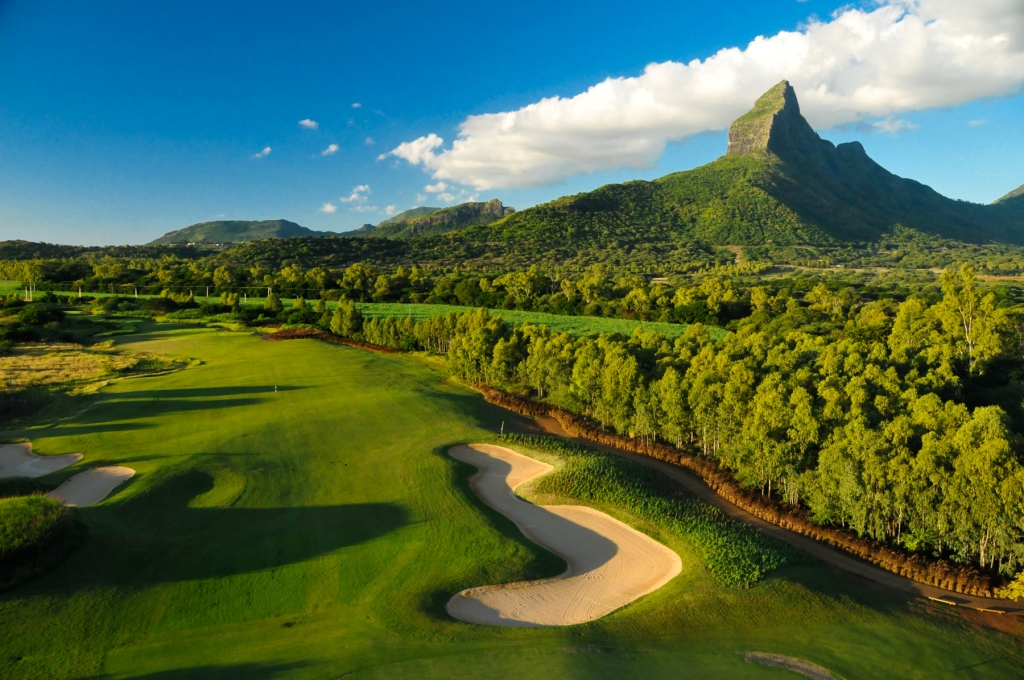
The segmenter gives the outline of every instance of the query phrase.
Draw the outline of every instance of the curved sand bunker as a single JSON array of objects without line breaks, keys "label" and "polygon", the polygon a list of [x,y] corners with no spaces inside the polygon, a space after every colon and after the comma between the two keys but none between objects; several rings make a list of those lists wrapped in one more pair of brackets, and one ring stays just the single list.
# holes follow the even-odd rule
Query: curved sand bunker
[{"label": "curved sand bunker", "polygon": [[457,619],[480,624],[517,627],[564,626],[595,620],[661,587],[681,571],[681,558],[665,546],[602,512],[584,506],[536,506],[517,498],[512,492],[517,486],[552,470],[551,466],[502,447],[480,444],[453,446],[448,455],[480,468],[470,479],[470,485],[484,502],[513,521],[527,538],[560,556],[568,563],[568,570],[557,578],[471,588],[454,595],[447,605],[447,612]]},{"label": "curved sand bunker", "polygon": [[86,507],[99,502],[109,495],[115,488],[132,477],[136,473],[133,469],[121,466],[106,466],[85,471],[69,479],[47,495],[62,501],[66,504],[78,507]]},{"label": "curved sand bunker", "polygon": [[0,445],[0,478],[23,477],[36,478],[65,468],[77,462],[83,458],[82,454],[78,453],[48,456],[42,456],[32,453],[32,446],[29,442],[16,444]]}]

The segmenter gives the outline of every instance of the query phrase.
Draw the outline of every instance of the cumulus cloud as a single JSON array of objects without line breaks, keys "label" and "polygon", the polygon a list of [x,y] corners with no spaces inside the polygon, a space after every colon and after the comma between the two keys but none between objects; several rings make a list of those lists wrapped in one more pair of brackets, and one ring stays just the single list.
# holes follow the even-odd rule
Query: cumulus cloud
[{"label": "cumulus cloud", "polygon": [[375,140],[371,137],[366,137],[365,142],[366,145],[373,145],[375,144]]},{"label": "cumulus cloud", "polygon": [[389,205],[384,209],[384,213],[388,216],[393,216],[396,212],[396,206],[394,205]]},{"label": "cumulus cloud", "polygon": [[319,126],[318,122],[310,119],[303,119],[297,123],[302,127],[309,129],[316,130]]},{"label": "cumulus cloud", "polygon": [[339,150],[339,146],[337,144],[331,143],[325,150],[321,152],[321,155],[326,156],[333,155]]},{"label": "cumulus cloud", "polygon": [[450,203],[454,201],[456,197],[450,193],[441,193],[436,196],[436,198],[445,202],[446,203]]},{"label": "cumulus cloud", "polygon": [[897,134],[901,132],[918,129],[918,126],[907,121],[893,118],[887,118],[887,119],[873,123],[873,127],[878,131],[891,134]]},{"label": "cumulus cloud", "polygon": [[356,102],[352,104],[352,108],[357,109],[361,108],[362,106],[362,104],[358,102]]},{"label": "cumulus cloud", "polygon": [[320,211],[324,213],[335,213],[338,207],[329,202],[328,202],[321,205]]},{"label": "cumulus cloud", "polygon": [[812,19],[799,30],[754,39],[745,47],[727,48],[702,61],[651,63],[639,77],[610,78],[575,96],[547,98],[514,111],[470,116],[463,121],[449,149],[435,133],[399,145],[388,154],[422,167],[435,178],[471,185],[478,189],[539,186],[555,183],[569,176],[614,169],[650,167],[662,154],[667,142],[706,131],[721,130],[750,108],[757,97],[779,81],[787,78],[797,91],[803,113],[815,128],[891,118],[903,112],[953,106],[976,99],[1016,94],[1024,83],[1024,1],[1010,0],[879,0],[869,10],[851,6],[838,11],[827,21]]},{"label": "cumulus cloud", "polygon": [[442,193],[448,188],[448,184],[442,181],[440,181],[435,184],[429,184],[424,187],[424,191],[431,193]]},{"label": "cumulus cloud", "polygon": [[267,146],[261,151],[257,153],[252,155],[252,158],[263,158],[269,155],[272,151],[271,147]]},{"label": "cumulus cloud", "polygon": [[345,203],[365,203],[371,191],[369,185],[359,185],[353,188],[353,189],[348,197],[340,197],[339,200]]}]

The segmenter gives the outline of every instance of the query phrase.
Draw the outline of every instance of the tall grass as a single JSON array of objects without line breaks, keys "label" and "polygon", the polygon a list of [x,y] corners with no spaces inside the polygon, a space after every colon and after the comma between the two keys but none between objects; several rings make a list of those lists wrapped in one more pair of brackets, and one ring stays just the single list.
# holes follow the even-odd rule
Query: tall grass
[{"label": "tall grass", "polygon": [[721,584],[736,587],[748,587],[759,581],[768,573],[785,565],[812,563],[814,558],[724,514],[720,510],[697,498],[665,476],[650,468],[626,459],[585,449],[557,438],[511,434],[503,436],[504,441],[557,455],[566,462],[557,471],[539,480],[534,491],[580,500],[606,503],[620,507],[641,518],[652,522],[688,541],[697,549],[712,576]]}]

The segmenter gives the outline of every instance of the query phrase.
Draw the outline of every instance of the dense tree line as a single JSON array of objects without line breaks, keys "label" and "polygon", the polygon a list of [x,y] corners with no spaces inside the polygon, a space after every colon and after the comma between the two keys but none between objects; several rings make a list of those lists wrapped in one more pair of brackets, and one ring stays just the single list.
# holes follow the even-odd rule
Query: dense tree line
[{"label": "dense tree line", "polygon": [[[997,308],[994,294],[981,292],[969,267],[945,274],[942,298],[932,304],[922,298],[857,304],[821,286],[803,300],[758,294],[754,313],[722,341],[714,343],[699,323],[671,344],[656,333],[582,338],[553,334],[542,326],[511,327],[485,310],[418,323],[392,318],[348,325],[347,333],[381,346],[445,351],[451,372],[467,381],[534,395],[566,409],[590,416],[606,428],[632,437],[662,439],[678,446],[692,445],[733,472],[742,483],[778,500],[807,507],[818,523],[847,527],[864,536],[1011,575],[1024,564],[1024,446],[1006,410],[1018,406],[1021,394],[1008,369],[1019,354],[1012,315]],[[1010,392],[1008,404],[997,403]]]}]

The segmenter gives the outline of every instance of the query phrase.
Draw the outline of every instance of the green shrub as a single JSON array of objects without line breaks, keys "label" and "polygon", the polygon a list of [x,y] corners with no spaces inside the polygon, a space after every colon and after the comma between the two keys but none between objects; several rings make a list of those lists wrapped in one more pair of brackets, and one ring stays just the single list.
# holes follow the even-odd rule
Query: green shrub
[{"label": "green shrub", "polygon": [[57,565],[81,543],[82,527],[75,519],[72,509],[51,497],[40,495],[33,495],[0,499],[0,589],[11,587],[42,573]]},{"label": "green shrub", "polygon": [[812,562],[813,558],[741,522],[728,517],[718,509],[692,495],[668,477],[646,466],[617,456],[591,451],[556,438],[516,435],[507,435],[503,438],[511,443],[556,454],[565,460],[565,464],[555,472],[540,479],[535,487],[536,491],[584,501],[593,501],[618,506],[641,518],[652,522],[688,541],[697,549],[713,577],[721,584],[736,587],[747,587],[761,580],[767,573],[786,565]]}]

